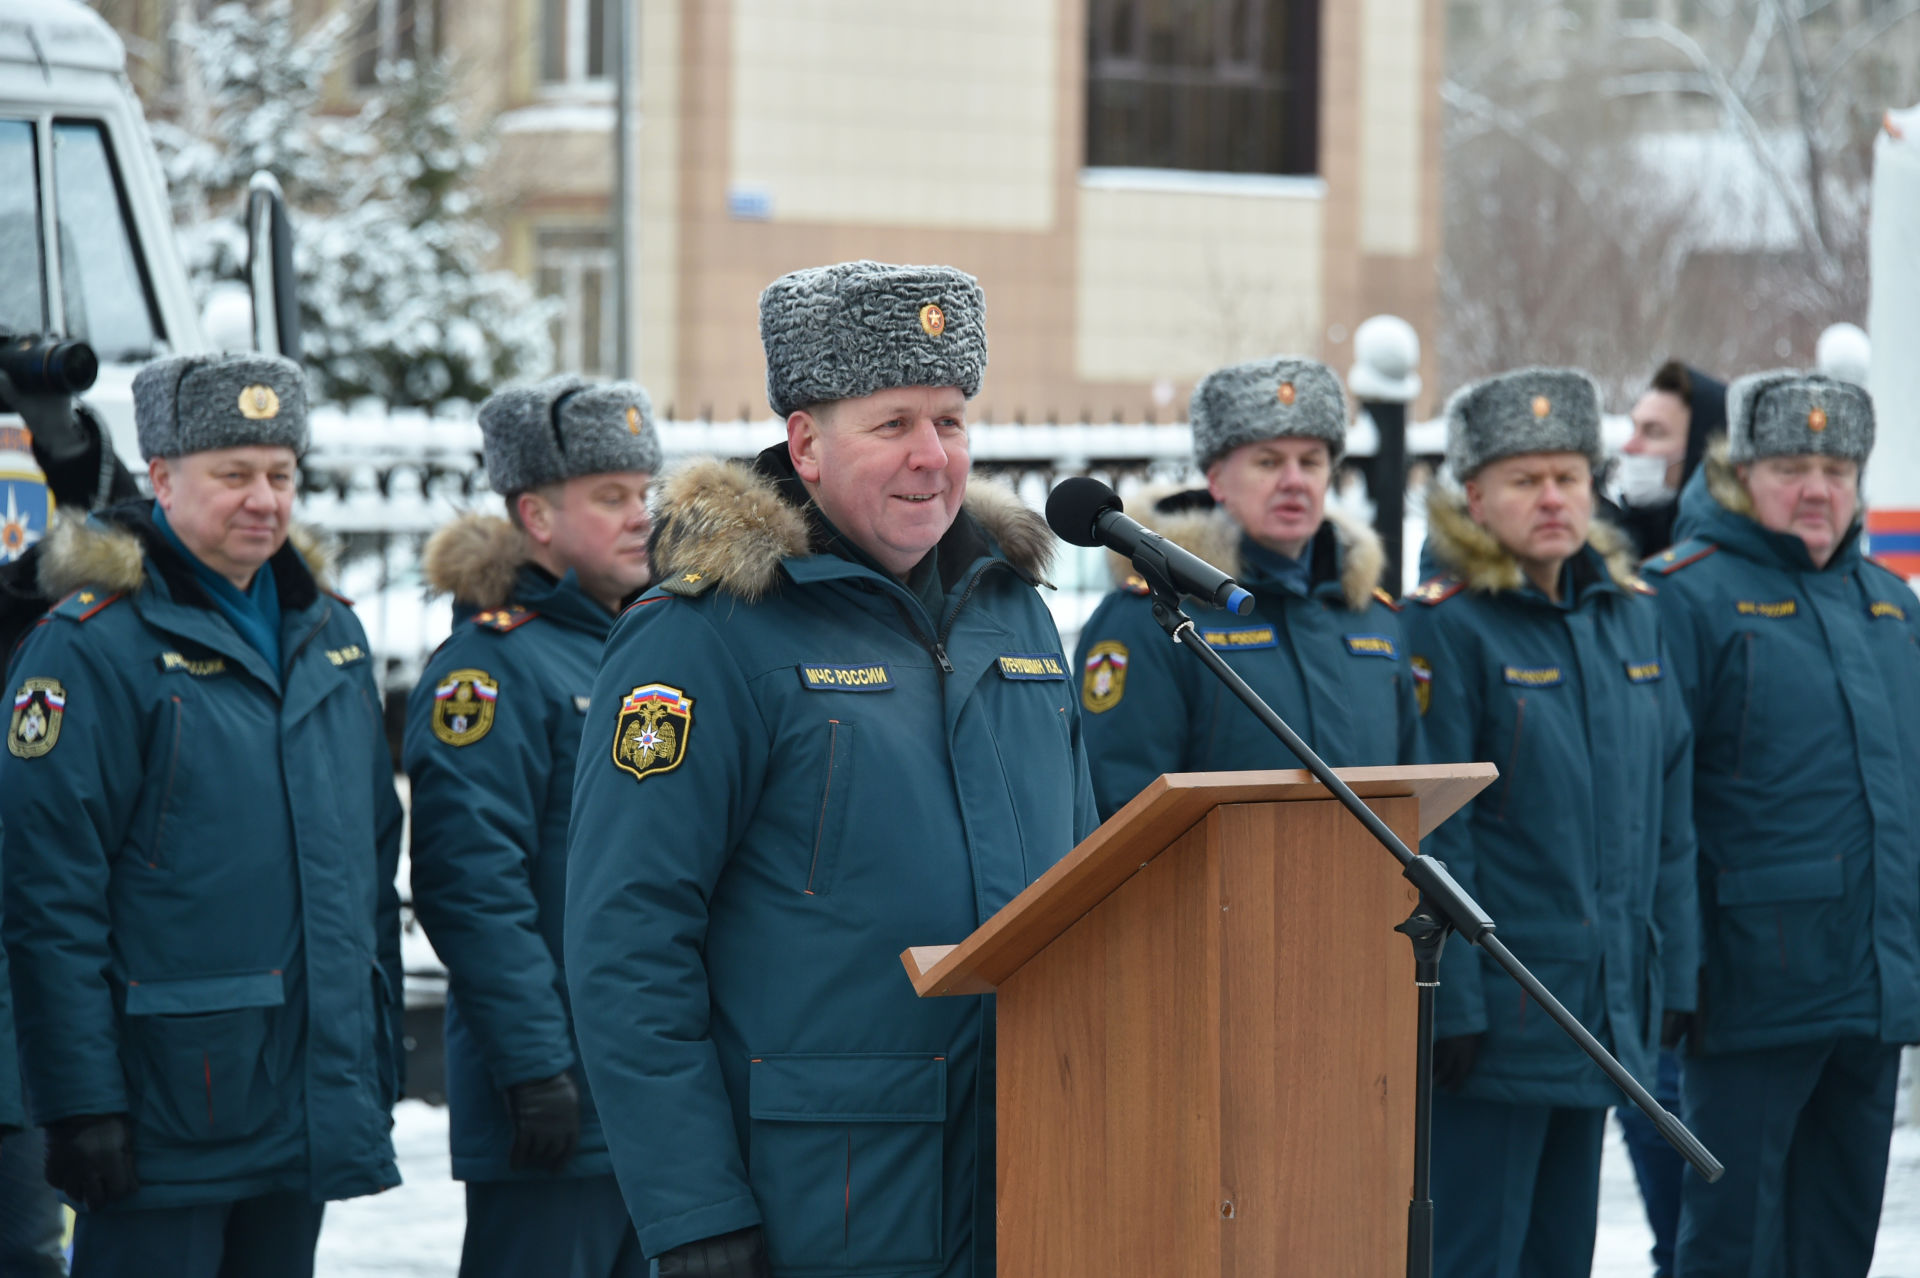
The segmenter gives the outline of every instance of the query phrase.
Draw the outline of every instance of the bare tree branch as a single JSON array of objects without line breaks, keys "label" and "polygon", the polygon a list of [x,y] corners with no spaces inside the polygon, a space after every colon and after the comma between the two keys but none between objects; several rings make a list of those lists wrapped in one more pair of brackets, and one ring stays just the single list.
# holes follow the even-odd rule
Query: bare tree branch
[{"label": "bare tree branch", "polygon": [[1730,79],[1736,92],[1744,96],[1752,91],[1756,79],[1764,67],[1766,55],[1774,36],[1774,7],[1763,2],[1759,6],[1740,61]]},{"label": "bare tree branch", "polygon": [[1676,93],[1713,97],[1711,82],[1697,73],[1681,71],[1649,71],[1619,75],[1603,81],[1600,87],[1603,94],[1610,98],[1621,98]]},{"label": "bare tree branch", "polygon": [[1841,74],[1858,55],[1872,47],[1901,24],[1920,13],[1920,0],[1908,0],[1905,4],[1887,10],[1877,17],[1848,31],[1833,49],[1815,92],[1816,97],[1823,105],[1840,81]]},{"label": "bare tree branch", "polygon": [[1825,242],[1796,184],[1790,179],[1771,152],[1758,121],[1719,68],[1691,35],[1662,20],[1637,20],[1621,23],[1622,36],[1664,42],[1685,57],[1708,82],[1722,111],[1745,140],[1756,163],[1762,168],[1786,203],[1804,245],[1815,258],[1823,274],[1830,269]]}]

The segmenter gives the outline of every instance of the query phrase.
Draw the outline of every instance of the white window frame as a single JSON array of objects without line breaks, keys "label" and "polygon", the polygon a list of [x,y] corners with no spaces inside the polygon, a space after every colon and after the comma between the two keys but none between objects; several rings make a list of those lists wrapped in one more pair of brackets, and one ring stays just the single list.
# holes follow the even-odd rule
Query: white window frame
[{"label": "white window frame", "polygon": [[[587,96],[612,98],[615,88],[611,74],[613,59],[611,48],[603,52],[603,72],[598,76],[588,76],[588,46],[590,5],[601,3],[603,37],[610,33],[610,25],[615,17],[611,6],[631,0],[540,0],[537,12],[539,26],[535,42],[536,74],[541,93],[546,96]],[[555,4],[562,6],[565,44],[561,61],[562,79],[546,80],[547,51],[545,45],[548,7]]]},{"label": "white window frame", "polygon": [[[368,0],[374,19],[374,30],[378,45],[375,57],[375,68],[387,66],[403,59],[398,25],[402,0]],[[405,57],[420,60],[422,47],[427,50],[426,57],[431,58],[437,48],[438,32],[435,27],[435,0],[414,0],[414,30],[411,49],[406,52]],[[348,68],[356,88],[365,89],[376,87],[375,81],[363,82],[358,77],[358,66]]]},{"label": "white window frame", "polygon": [[[560,275],[560,291],[555,295],[562,301],[559,338],[555,345],[555,372],[612,376],[617,366],[617,308],[614,288],[616,265],[610,235],[606,246],[542,245],[540,232],[536,230],[534,263],[536,279],[549,270]],[[588,365],[583,347],[586,333],[583,310],[585,303],[585,281],[588,273],[597,271],[601,276],[600,350],[597,365]],[[555,226],[543,229],[567,234],[600,230],[594,227]]]}]

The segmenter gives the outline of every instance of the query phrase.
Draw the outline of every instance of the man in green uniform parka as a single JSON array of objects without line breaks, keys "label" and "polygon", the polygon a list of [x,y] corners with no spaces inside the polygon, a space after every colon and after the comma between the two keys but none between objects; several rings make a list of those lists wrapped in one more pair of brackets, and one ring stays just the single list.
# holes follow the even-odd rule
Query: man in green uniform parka
[{"label": "man in green uniform parka", "polygon": [[1042,521],[1006,490],[970,478],[965,410],[985,367],[984,299],[974,278],[952,269],[855,262],[782,276],[760,298],[770,400],[789,437],[750,463],[696,462],[664,482],[651,554],[659,585],[617,621],[592,693],[576,784],[568,870],[565,963],[581,1050],[627,1204],[661,1275],[990,1275],[994,1270],[993,1013],[991,998],[916,998],[897,957],[907,946],[961,941],[1072,848],[1096,823],[1074,688],[1051,616],[1035,589],[1055,544]]},{"label": "man in green uniform parka", "polygon": [[[1510,948],[1643,1084],[1654,1082],[1656,1049],[1693,1006],[1697,929],[1690,795],[1691,734],[1654,607],[1617,530],[1593,521],[1594,473],[1600,463],[1600,395],[1591,379],[1576,370],[1528,369],[1501,375],[1462,389],[1448,404],[1448,465],[1460,487],[1436,487],[1429,508],[1430,543],[1447,572],[1416,590],[1406,616],[1430,752],[1436,762],[1493,761],[1501,777],[1428,840],[1428,848],[1489,911]],[[1456,939],[1445,947],[1437,996],[1433,1125],[1436,1274],[1443,1278],[1584,1278],[1592,1263],[1605,1113],[1623,1098],[1595,1064],[1481,952]]]},{"label": "man in green uniform parka", "polygon": [[431,538],[424,558],[429,585],[451,594],[465,616],[429,662],[409,701],[405,750],[413,807],[411,858],[414,907],[450,976],[445,1050],[453,1175],[468,1184],[461,1278],[539,1274],[563,1278],[644,1278],[647,1267],[615,1183],[603,1133],[579,1072],[561,968],[567,833],[582,725],[605,638],[622,603],[647,585],[648,490],[661,455],[646,391],[630,383],[599,385],[567,375],[491,397],[479,410],[489,483],[505,497],[510,517],[466,514]]},{"label": "man in green uniform parka", "polygon": [[1872,1260],[1891,1137],[1900,1045],[1920,1039],[1920,677],[1920,606],[1904,582],[1862,555],[1860,479],[1874,440],[1874,409],[1865,389],[1829,377],[1785,371],[1740,378],[1728,391],[1730,440],[1714,449],[1682,497],[1678,544],[1648,563],[1697,735],[1695,785],[1703,946],[1699,1014],[1682,1075],[1683,1117],[1728,1168],[1716,1185],[1688,1175],[1684,1184],[1677,1272],[1690,1278],[1864,1277]]},{"label": "man in green uniform parka", "polygon": [[[1326,508],[1327,491],[1344,450],[1348,415],[1344,391],[1330,368],[1310,360],[1279,356],[1225,367],[1204,378],[1191,397],[1195,459],[1208,487],[1149,500],[1141,522],[1234,576],[1257,597],[1255,612],[1246,618],[1188,601],[1187,608],[1202,636],[1322,757],[1335,767],[1423,762],[1412,675],[1394,600],[1379,587],[1385,558],[1379,539],[1366,525]],[[1126,559],[1113,555],[1116,588],[1083,627],[1075,658],[1095,793],[1105,818],[1162,773],[1299,767],[1298,760],[1200,664],[1173,644],[1152,617],[1152,600]]]},{"label": "man in green uniform parka", "polygon": [[41,584],[64,598],[24,641],[9,670],[14,705],[0,779],[5,838],[5,929],[34,1121],[48,1127],[47,1178],[81,1209],[74,1241],[74,1274],[209,1278],[217,1274],[310,1275],[323,1204],[398,1184],[388,1129],[399,1084],[401,991],[396,866],[402,818],[365,635],[347,602],[327,592],[289,537],[297,458],[308,438],[302,372],[280,357],[190,355],[151,363],[134,380],[136,424],[157,500],[123,505],[54,532],[40,563]]}]

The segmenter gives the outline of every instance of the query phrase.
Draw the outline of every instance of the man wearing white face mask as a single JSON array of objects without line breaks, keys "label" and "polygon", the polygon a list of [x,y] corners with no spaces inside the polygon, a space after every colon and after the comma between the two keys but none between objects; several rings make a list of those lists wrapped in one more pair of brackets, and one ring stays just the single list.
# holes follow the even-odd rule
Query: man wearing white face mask
[{"label": "man wearing white face mask", "polygon": [[[1726,433],[1726,385],[1674,359],[1659,368],[1631,411],[1634,431],[1617,462],[1613,478],[1618,523],[1631,535],[1643,556],[1657,555],[1672,545],[1680,492],[1700,464],[1712,440]],[[1654,1237],[1652,1253],[1656,1278],[1672,1275],[1684,1163],[1644,1114],[1624,1105],[1616,1110]],[[1679,1059],[1672,1049],[1661,1050],[1654,1094],[1664,1107],[1674,1111],[1679,1101]]]},{"label": "man wearing white face mask", "polygon": [[1672,544],[1679,493],[1698,466],[1711,439],[1726,432],[1725,384],[1677,360],[1669,360],[1659,368],[1632,409],[1633,433],[1616,464],[1612,487],[1619,514],[1616,521],[1629,533],[1643,557],[1659,553]]}]

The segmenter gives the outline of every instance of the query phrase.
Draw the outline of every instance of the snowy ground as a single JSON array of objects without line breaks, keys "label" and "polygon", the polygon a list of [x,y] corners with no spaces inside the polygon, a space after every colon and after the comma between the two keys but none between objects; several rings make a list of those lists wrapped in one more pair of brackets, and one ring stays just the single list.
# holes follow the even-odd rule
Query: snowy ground
[{"label": "snowy ground", "polygon": [[[330,1206],[319,1246],[318,1278],[454,1278],[464,1218],[462,1189],[448,1178],[446,1111],[408,1100],[396,1112],[395,1138],[406,1184],[385,1194]],[[1611,1124],[1603,1168],[1601,1212],[1594,1278],[1649,1278],[1651,1241],[1617,1125]],[[1920,1278],[1920,1127],[1910,1122],[1897,1128],[1873,1278]]]}]

